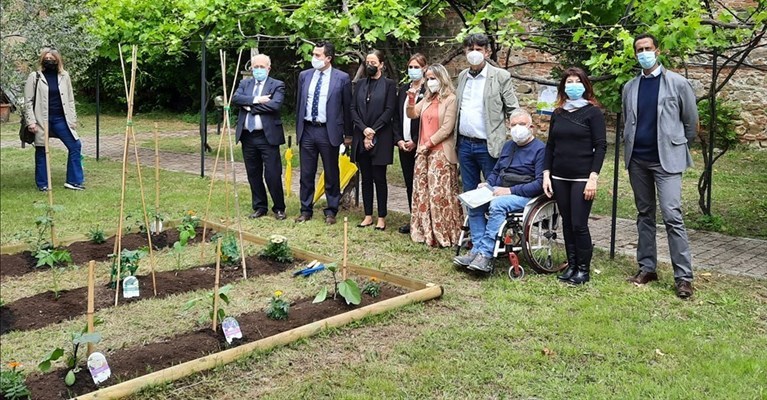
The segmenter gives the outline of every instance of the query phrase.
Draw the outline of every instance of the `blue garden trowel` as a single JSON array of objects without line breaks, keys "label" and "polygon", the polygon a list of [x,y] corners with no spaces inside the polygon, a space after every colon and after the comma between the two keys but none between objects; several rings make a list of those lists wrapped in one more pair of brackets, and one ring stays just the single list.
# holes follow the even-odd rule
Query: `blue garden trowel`
[{"label": "blue garden trowel", "polygon": [[305,268],[297,271],[293,273],[293,277],[300,275],[306,277],[325,269],[325,265],[321,263],[316,260],[311,261]]}]

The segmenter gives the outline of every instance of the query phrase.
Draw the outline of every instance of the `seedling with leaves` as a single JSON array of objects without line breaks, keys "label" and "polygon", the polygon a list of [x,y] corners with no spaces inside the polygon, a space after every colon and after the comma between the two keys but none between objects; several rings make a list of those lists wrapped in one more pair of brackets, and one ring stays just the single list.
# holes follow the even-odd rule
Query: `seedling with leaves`
[{"label": "seedling with leaves", "polygon": [[283,320],[288,318],[290,304],[282,298],[283,292],[279,290],[276,290],[270,300],[268,307],[267,305],[266,313],[269,318],[276,320]]},{"label": "seedling with leaves", "polygon": [[[87,333],[87,325],[79,332],[70,333],[71,337],[72,351],[66,354],[66,365],[69,369],[65,377],[65,382],[68,386],[72,386],[76,380],[76,374],[81,370],[79,354],[78,353],[81,347],[89,343],[95,344],[100,342],[102,338],[101,334],[96,332],[92,333]],[[53,362],[65,356],[65,350],[62,348],[56,348],[44,357],[37,366],[44,373],[49,371]],[[100,325],[104,321],[98,318],[94,325]]]},{"label": "seedling with leaves", "polygon": [[[326,269],[332,273],[332,276],[334,288],[333,299],[336,300],[338,293],[344,298],[347,304],[359,305],[361,301],[361,292],[357,283],[352,279],[347,279],[338,283],[336,274],[339,268],[335,262],[326,266]],[[323,286],[319,293],[315,297],[312,303],[319,303],[325,300],[328,294],[328,286]]]},{"label": "seedling with leaves", "polygon": [[370,277],[363,287],[362,292],[369,295],[374,298],[380,296],[381,290],[381,285],[378,279],[374,277]]},{"label": "seedling with leaves", "polygon": [[94,243],[94,244],[98,244],[105,243],[106,241],[104,230],[100,228],[101,227],[97,225],[97,226],[93,228],[89,231],[87,235],[90,241]]},{"label": "seedling with leaves", "polygon": [[176,270],[181,270],[181,257],[188,243],[188,241],[195,237],[196,233],[195,229],[196,227],[194,221],[183,219],[181,223],[177,228],[179,235],[179,240],[174,243],[172,250],[176,257]]},{"label": "seedling with leaves", "polygon": [[241,258],[240,249],[235,235],[231,232],[226,234],[218,233],[211,237],[211,242],[216,242],[219,237],[222,237],[221,252],[221,263],[226,266],[232,266],[238,263]]},{"label": "seedling with leaves", "polygon": [[262,252],[258,255],[262,257],[267,258],[282,263],[288,263],[293,262],[294,259],[292,255],[292,251],[288,245],[286,237],[281,235],[271,235],[269,238],[269,242]]},{"label": "seedling with leaves", "polygon": [[144,222],[142,210],[138,210],[134,211],[125,213],[125,222],[126,220],[125,229],[125,234],[130,233],[136,228],[139,234],[144,234],[147,232],[147,228]]},{"label": "seedling with leaves", "polygon": [[17,368],[21,366],[21,364],[17,362],[10,362],[6,365],[11,369],[0,372],[0,391],[4,399],[10,400],[23,399],[28,399],[31,394],[25,383],[25,377]]},{"label": "seedling with leaves", "polygon": [[122,249],[120,259],[120,278],[117,277],[117,259],[114,254],[109,254],[112,261],[110,279],[110,287],[114,288],[116,282],[123,279],[128,276],[133,276],[138,268],[140,259],[148,254],[147,248],[141,248],[136,250]]},{"label": "seedling with leaves", "polygon": [[[198,321],[201,324],[213,320],[214,292],[210,291],[203,296],[190,300],[183,306],[183,312],[193,308],[201,303],[205,304],[209,304],[210,307],[207,314],[201,315]],[[230,302],[229,292],[232,288],[231,283],[219,288],[218,294],[219,298],[224,304],[228,305]],[[217,319],[219,323],[226,318],[226,313],[219,302],[217,313]],[[208,319],[206,321],[206,315]]]}]

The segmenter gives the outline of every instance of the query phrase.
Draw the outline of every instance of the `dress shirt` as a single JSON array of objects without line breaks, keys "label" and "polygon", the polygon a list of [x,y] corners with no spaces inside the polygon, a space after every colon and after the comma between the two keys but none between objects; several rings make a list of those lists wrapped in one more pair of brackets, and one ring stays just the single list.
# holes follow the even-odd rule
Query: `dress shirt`
[{"label": "dress shirt", "polygon": [[313,99],[315,88],[321,72],[323,76],[319,99],[317,121],[319,123],[327,123],[326,107],[329,91],[332,68],[329,68],[324,71],[315,70],[313,73],[309,88],[307,95],[306,111],[305,120],[310,121],[312,120],[311,112],[313,105]]},{"label": "dress shirt", "polygon": [[403,118],[403,138],[406,142],[412,140],[411,133],[411,119],[407,115],[407,110],[409,99],[406,99],[403,105],[402,120]]},{"label": "dress shirt", "polygon": [[466,82],[461,96],[461,106],[459,112],[460,116],[459,125],[459,133],[464,136],[487,140],[487,135],[485,123],[484,100],[484,89],[487,78],[487,63],[480,73],[475,77],[467,72],[466,77]]},{"label": "dress shirt", "polygon": [[649,75],[645,75],[643,70],[641,74],[643,78],[650,78],[650,77],[654,78],[658,77],[661,74],[663,66],[659,64],[657,68],[650,73]]},{"label": "dress shirt", "polygon": [[[254,115],[249,112],[246,117],[246,122],[245,126],[247,127],[251,126],[249,121],[254,118],[254,130],[263,130],[263,125],[259,114]],[[256,100],[261,94],[265,85],[266,80],[260,82],[254,82],[254,88],[252,93],[253,99],[252,103],[257,104]]]}]

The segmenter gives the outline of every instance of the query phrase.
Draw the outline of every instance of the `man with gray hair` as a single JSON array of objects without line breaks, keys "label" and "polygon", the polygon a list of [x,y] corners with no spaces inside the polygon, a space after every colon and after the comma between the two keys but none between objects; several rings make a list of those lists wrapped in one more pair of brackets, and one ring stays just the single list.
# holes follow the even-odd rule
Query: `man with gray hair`
[{"label": "man with gray hair", "polygon": [[264,179],[273,203],[272,209],[277,220],[285,220],[285,205],[282,181],[282,167],[279,146],[285,143],[285,138],[280,113],[284,98],[285,84],[281,81],[269,77],[272,62],[267,55],[259,54],[251,58],[251,68],[253,79],[243,79],[232,99],[232,105],[240,107],[236,130],[236,140],[242,143],[243,158],[251,191],[253,212],[249,218],[258,218],[268,214],[268,201]]},{"label": "man with gray hair", "polygon": [[[527,111],[518,108],[511,113],[507,133],[507,141],[503,146],[498,159],[486,182],[480,183],[478,187],[488,186],[493,192],[494,198],[490,203],[474,208],[469,215],[469,223],[471,228],[473,248],[468,254],[454,258],[454,264],[473,270],[487,272],[493,271],[490,262],[492,258],[496,233],[505,219],[508,212],[522,210],[531,199],[543,193],[542,185],[545,145],[542,141],[534,137],[534,127],[531,115]],[[487,221],[484,216],[489,210],[489,217]]]}]

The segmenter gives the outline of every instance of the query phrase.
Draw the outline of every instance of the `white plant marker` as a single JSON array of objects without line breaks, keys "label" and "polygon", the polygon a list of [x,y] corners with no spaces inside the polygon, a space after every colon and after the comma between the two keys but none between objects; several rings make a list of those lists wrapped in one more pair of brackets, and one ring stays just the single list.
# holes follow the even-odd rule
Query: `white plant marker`
[{"label": "white plant marker", "polygon": [[105,357],[102,353],[98,352],[93,352],[88,358],[87,365],[90,373],[93,379],[95,384],[98,385],[102,382],[106,381],[111,375],[111,371]]},{"label": "white plant marker", "polygon": [[139,283],[138,279],[134,276],[128,276],[123,281],[123,295],[125,299],[135,297],[139,297]]},{"label": "white plant marker", "polygon": [[233,339],[241,339],[242,335],[240,327],[238,322],[232,317],[226,317],[222,322],[222,329],[224,333],[227,343],[231,344]]}]

